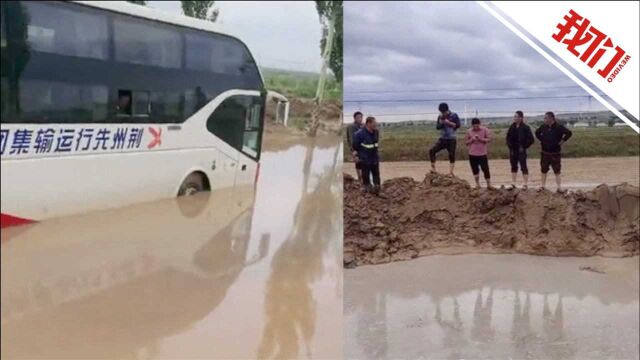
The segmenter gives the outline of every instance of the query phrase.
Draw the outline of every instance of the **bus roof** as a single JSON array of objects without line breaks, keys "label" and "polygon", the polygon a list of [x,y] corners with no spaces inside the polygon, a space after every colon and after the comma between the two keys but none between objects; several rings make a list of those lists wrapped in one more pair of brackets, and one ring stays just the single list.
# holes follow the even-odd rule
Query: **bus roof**
[{"label": "bus roof", "polygon": [[241,41],[235,36],[223,30],[220,25],[209,21],[190,17],[182,15],[174,15],[170,13],[140,5],[135,4],[125,1],[72,1],[72,2],[124,14],[172,24],[221,34],[233,37]]},{"label": "bus roof", "polygon": [[[167,12],[124,1],[70,1],[75,3],[111,11],[120,13],[126,15],[134,16],[175,25],[201,30],[228,36],[240,41],[247,49],[254,60],[255,58],[246,44],[238,37],[222,29],[221,26],[210,21],[194,18],[182,15],[174,15]],[[256,61],[256,65],[260,78],[264,84],[264,79],[260,67]]]}]

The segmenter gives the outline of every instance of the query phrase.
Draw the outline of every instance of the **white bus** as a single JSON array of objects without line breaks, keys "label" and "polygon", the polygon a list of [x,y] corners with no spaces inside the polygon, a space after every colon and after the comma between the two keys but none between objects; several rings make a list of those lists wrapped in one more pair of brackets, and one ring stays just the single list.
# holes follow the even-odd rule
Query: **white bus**
[{"label": "white bus", "polygon": [[168,14],[122,1],[35,2],[29,1],[2,1],[1,6],[1,203],[2,227],[72,214],[253,183],[258,175],[266,95],[262,76],[249,50],[242,41],[218,30],[216,25],[206,21]]}]

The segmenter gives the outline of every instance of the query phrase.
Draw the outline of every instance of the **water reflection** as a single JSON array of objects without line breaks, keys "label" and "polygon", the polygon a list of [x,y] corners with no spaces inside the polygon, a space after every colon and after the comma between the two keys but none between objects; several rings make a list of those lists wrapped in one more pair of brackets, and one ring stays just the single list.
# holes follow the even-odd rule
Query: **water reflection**
[{"label": "water reflection", "polygon": [[453,306],[451,317],[451,320],[443,320],[440,302],[436,302],[436,309],[434,318],[436,322],[442,330],[444,335],[442,343],[448,348],[452,349],[452,352],[448,358],[457,359],[462,358],[462,354],[457,351],[463,348],[468,342],[464,334],[464,325],[460,313],[460,307],[456,298],[452,298]]},{"label": "water reflection", "polygon": [[[2,357],[51,358],[135,357],[141,351],[150,356],[156,355],[158,339],[181,330],[211,312],[224,298],[228,289],[248,263],[248,249],[252,219],[253,191],[247,189],[233,193],[209,193],[187,203],[182,199],[112,211],[103,212],[98,215],[64,219],[36,225],[2,243]],[[202,207],[203,203],[212,204],[221,201],[236,203],[225,219],[210,221],[211,208]],[[192,216],[182,217],[185,207],[190,207]],[[185,247],[177,248],[169,243],[183,243]],[[99,223],[109,223],[108,229]]]},{"label": "water reflection", "polygon": [[[2,229],[2,303],[2,358],[253,358],[334,357],[341,352],[341,333],[326,328],[328,319],[341,319],[341,293],[326,293],[326,288],[336,289],[341,269],[339,242],[341,231],[341,185],[338,162],[341,157],[337,139],[320,139],[316,142],[308,142],[265,154],[258,186],[139,205],[127,208],[53,220],[41,224]],[[244,334],[232,342],[222,340],[235,333]],[[331,308],[332,312],[319,317],[319,308]],[[241,320],[252,313],[251,322]],[[329,332],[333,337],[318,337]]]},{"label": "water reflection", "polygon": [[[358,334],[353,341],[348,341],[345,352],[346,358],[388,358],[425,356],[429,358],[564,358],[629,358],[637,355],[637,338],[640,332],[638,322],[638,258],[624,259],[586,259],[564,258],[560,259],[520,256],[469,255],[448,257],[430,257],[413,261],[380,266],[363,267],[345,272],[346,333]],[[607,270],[605,275],[579,271],[580,266],[594,263]],[[434,316],[432,324],[421,320],[425,310]],[[387,305],[381,309],[367,305],[373,303]],[[375,328],[385,328],[385,333],[371,330]]]},{"label": "water reflection", "polygon": [[300,357],[302,349],[304,357],[312,357],[311,340],[314,335],[317,313],[311,286],[325,272],[322,254],[326,253],[330,244],[339,236],[341,229],[339,214],[341,207],[341,194],[339,190],[338,167],[340,148],[334,145],[331,163],[324,165],[324,169],[318,173],[311,172],[316,144],[314,139],[305,144],[305,152],[301,190],[301,198],[293,214],[293,226],[288,236],[271,259],[271,272],[267,282],[265,305],[266,320],[258,350],[258,357],[279,359]]},{"label": "water reflection", "polygon": [[471,339],[483,343],[490,343],[494,340],[495,334],[495,330],[492,328],[491,323],[493,307],[493,288],[489,288],[489,294],[483,302],[482,289],[478,289],[473,311],[473,325],[471,329]]}]

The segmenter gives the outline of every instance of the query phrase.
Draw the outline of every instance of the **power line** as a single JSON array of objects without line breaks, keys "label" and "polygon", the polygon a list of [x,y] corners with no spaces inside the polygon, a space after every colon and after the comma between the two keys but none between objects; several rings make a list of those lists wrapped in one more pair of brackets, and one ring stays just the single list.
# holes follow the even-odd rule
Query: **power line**
[{"label": "power line", "polygon": [[[439,112],[421,112],[417,113],[382,113],[384,114],[373,113],[370,115],[375,116],[408,116],[431,115],[439,115]],[[585,114],[592,113],[597,113],[605,110],[597,111],[599,110],[592,111],[570,110],[554,110],[553,112],[556,114],[577,113],[581,113]],[[490,110],[484,110],[478,109],[479,113],[507,114],[512,114],[516,111]],[[544,113],[550,110],[548,109],[544,110],[522,110],[525,114],[538,113]],[[475,109],[470,110],[466,113],[475,113]],[[461,114],[465,112],[457,112]]]},{"label": "power line", "polygon": [[512,100],[521,100],[544,99],[558,99],[581,98],[590,98],[590,95],[571,95],[569,96],[550,96],[528,97],[509,97],[487,98],[469,98],[447,99],[370,99],[348,100],[343,100],[343,103],[384,103],[407,102],[426,102],[459,101],[489,101]]},{"label": "power line", "polygon": [[557,86],[535,87],[523,87],[501,88],[489,88],[467,89],[427,89],[405,90],[373,90],[351,91],[345,91],[345,93],[350,94],[373,93],[400,93],[423,92],[461,92],[484,91],[494,91],[517,90],[531,90],[554,89],[577,88],[581,88],[577,84],[572,86]]}]

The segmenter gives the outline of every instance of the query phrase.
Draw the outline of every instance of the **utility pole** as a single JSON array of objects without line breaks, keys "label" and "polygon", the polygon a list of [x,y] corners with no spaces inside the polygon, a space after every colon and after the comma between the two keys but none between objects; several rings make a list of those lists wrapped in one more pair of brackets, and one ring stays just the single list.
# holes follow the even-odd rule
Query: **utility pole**
[{"label": "utility pole", "polygon": [[319,111],[323,96],[327,69],[332,50],[332,47],[335,30],[334,24],[335,22],[335,13],[333,10],[329,21],[328,32],[323,57],[321,71],[320,71],[316,94],[314,99],[311,117],[311,122],[307,131],[308,136],[315,137],[319,126]]},{"label": "utility pole", "polygon": [[468,126],[467,113],[467,104],[465,100],[464,107],[464,124],[466,128]]}]

